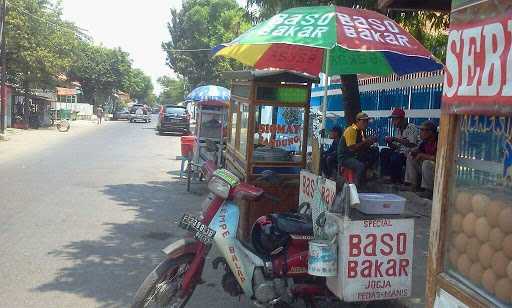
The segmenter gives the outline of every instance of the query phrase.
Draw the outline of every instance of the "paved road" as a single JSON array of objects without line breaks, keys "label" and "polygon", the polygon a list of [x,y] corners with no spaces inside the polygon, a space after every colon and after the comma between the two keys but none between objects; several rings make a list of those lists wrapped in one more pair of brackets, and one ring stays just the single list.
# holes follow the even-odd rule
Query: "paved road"
[{"label": "paved road", "polygon": [[[173,223],[182,213],[198,211],[203,197],[186,193],[184,184],[177,179],[180,162],[173,160],[179,153],[179,136],[157,136],[153,128],[154,122],[150,124],[119,122],[110,122],[97,129],[40,151],[0,165],[0,307],[128,307],[135,290],[146,275],[162,258],[160,248],[184,235]],[[189,307],[239,307],[248,305],[223,293],[220,286],[220,273],[213,272],[209,267],[205,276],[207,283],[197,288]]]}]

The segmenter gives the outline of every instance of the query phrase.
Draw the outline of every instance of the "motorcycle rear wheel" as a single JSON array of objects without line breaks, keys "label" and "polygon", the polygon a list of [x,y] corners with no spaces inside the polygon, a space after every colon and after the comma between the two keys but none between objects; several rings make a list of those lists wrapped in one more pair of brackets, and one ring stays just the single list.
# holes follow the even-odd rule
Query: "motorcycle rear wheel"
[{"label": "motorcycle rear wheel", "polygon": [[194,257],[191,253],[190,255],[184,255],[174,259],[167,259],[162,262],[148,275],[135,294],[134,301],[131,307],[136,308],[157,307],[180,308],[184,307],[192,295],[195,289],[195,284],[185,296],[181,297],[177,294],[181,292],[182,281],[184,273],[188,270],[190,261],[191,263]]},{"label": "motorcycle rear wheel", "polygon": [[65,132],[69,131],[70,127],[70,125],[68,121],[66,120],[62,120],[56,124],[57,129],[61,132]]}]

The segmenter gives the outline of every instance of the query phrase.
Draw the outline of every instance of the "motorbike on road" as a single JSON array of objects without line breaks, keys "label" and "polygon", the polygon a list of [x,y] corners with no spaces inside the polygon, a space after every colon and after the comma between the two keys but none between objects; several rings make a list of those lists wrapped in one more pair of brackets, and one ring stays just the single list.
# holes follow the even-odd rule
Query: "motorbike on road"
[{"label": "motorbike on road", "polygon": [[264,197],[275,203],[277,198],[265,192],[261,188],[242,182],[232,173],[224,169],[217,169],[209,180],[208,187],[211,193],[204,203],[202,215],[198,218],[185,214],[180,221],[180,227],[190,231],[193,236],[179,240],[162,250],[168,257],[149,274],[136,293],[132,308],[151,307],[184,307],[192,295],[197,285],[203,283],[201,278],[207,255],[214,244],[221,255],[211,263],[216,270],[221,264],[224,271],[222,279],[223,289],[232,296],[244,295],[258,307],[287,306],[301,300],[309,306],[314,306],[315,300],[336,301],[335,297],[326,287],[325,278],[312,276],[307,273],[308,263],[308,241],[313,238],[313,225],[309,215],[301,213],[292,213],[270,214],[259,218],[252,227],[250,244],[237,238],[240,212],[235,200],[239,198],[245,200],[257,200]]}]

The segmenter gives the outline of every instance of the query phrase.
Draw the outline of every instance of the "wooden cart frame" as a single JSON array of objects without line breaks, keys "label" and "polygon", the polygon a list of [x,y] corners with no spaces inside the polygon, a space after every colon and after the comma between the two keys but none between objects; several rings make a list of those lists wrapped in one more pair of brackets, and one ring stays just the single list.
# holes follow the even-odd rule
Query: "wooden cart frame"
[{"label": "wooden cart frame", "polygon": [[[230,108],[228,118],[228,125],[226,153],[226,168],[234,173],[244,181],[260,187],[281,199],[278,205],[268,200],[250,201],[240,201],[240,225],[239,229],[241,238],[247,239],[254,221],[260,216],[272,213],[290,211],[298,206],[300,172],[306,165],[306,159],[309,125],[311,84],[319,82],[318,78],[303,74],[282,70],[269,70],[265,71],[242,71],[225,73],[224,78],[232,80]],[[300,160],[270,162],[266,161],[254,161],[254,137],[256,133],[256,123],[255,116],[258,107],[263,105],[281,107],[295,107],[304,109],[304,117],[301,142]],[[258,91],[260,87],[271,88],[285,88],[289,89],[298,88],[303,89],[304,96],[302,101],[286,102],[278,100],[258,99]],[[271,185],[267,182],[258,181],[260,171],[266,169],[280,170],[279,176],[285,184],[281,185]],[[242,110],[247,117],[246,137],[245,148],[241,148],[242,120]],[[233,114],[236,114],[236,123],[233,123]]]},{"label": "wooden cart frame", "polygon": [[[247,180],[252,180],[258,176],[253,171],[253,167],[291,167],[304,168],[306,164],[306,157],[308,137],[310,108],[311,82],[318,82],[318,78],[293,72],[279,70],[277,71],[246,71],[225,73],[225,77],[233,80],[230,107],[228,118],[228,123],[226,160],[230,162],[237,170],[238,175]],[[254,147],[254,136],[256,132],[256,128],[254,119],[256,112],[256,108],[262,105],[281,107],[296,107],[304,109],[304,113],[303,134],[301,142],[302,146],[301,153],[302,158],[300,162],[258,162],[253,159]],[[261,99],[257,99],[256,94],[258,87],[279,88],[307,88],[307,97],[303,102],[297,103],[288,103]],[[248,126],[245,156],[240,150],[241,122],[240,120],[242,114],[241,109],[243,105],[248,108]],[[235,133],[233,135],[233,113],[237,113],[237,120]],[[298,173],[291,175],[283,174],[284,177],[298,177]],[[242,94],[244,88],[250,90]]]},{"label": "wooden cart frame", "polygon": [[[450,231],[449,220],[449,212],[454,205],[456,172],[462,121],[465,116],[474,115],[505,117],[512,117],[512,100],[497,93],[493,96],[480,96],[476,93],[468,96],[459,95],[454,92],[443,97],[443,105],[440,123],[440,131],[437,156],[433,203],[427,264],[426,307],[433,307],[439,289],[443,289],[458,300],[469,307],[491,307],[496,305],[489,298],[460,282],[452,275],[445,271],[447,238]],[[451,26],[456,31],[463,31],[476,25],[483,25],[496,22],[496,16],[504,14],[502,18],[510,18],[511,2],[504,0],[488,1],[469,0],[465,1],[452,1]],[[458,59],[459,54],[451,54],[452,69]],[[483,65],[487,59],[482,55],[483,62],[476,62],[475,66]],[[450,39],[448,45],[452,45]],[[453,91],[453,80],[451,86]]]}]

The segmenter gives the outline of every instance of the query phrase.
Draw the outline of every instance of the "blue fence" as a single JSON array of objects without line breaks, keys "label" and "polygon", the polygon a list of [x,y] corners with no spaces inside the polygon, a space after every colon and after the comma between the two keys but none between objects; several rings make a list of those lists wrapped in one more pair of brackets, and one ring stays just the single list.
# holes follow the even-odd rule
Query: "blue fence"
[{"label": "blue fence", "polygon": [[[389,116],[394,108],[401,108],[405,110],[408,121],[418,125],[427,120],[431,120],[438,124],[440,113],[442,90],[442,70],[431,73],[412,74],[402,77],[381,77],[364,79],[359,81],[359,86],[362,110],[375,119],[370,124],[369,133],[379,135],[379,143],[383,144],[385,136],[394,134]],[[340,84],[330,84],[328,88],[328,98],[326,128],[332,128],[335,124],[345,127],[344,111],[344,103]],[[312,110],[319,109],[323,100],[324,90],[323,85],[312,88],[311,102]]]}]

